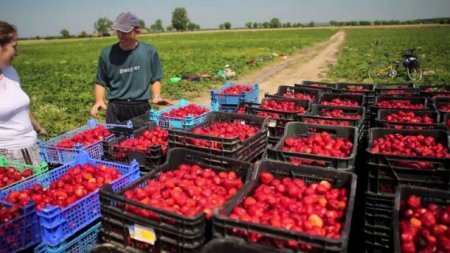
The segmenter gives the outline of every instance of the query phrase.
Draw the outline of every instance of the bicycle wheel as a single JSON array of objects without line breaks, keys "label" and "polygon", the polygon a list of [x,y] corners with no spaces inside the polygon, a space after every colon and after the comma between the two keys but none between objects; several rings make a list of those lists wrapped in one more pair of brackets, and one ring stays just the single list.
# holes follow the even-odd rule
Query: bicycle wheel
[{"label": "bicycle wheel", "polygon": [[417,81],[417,80],[421,80],[422,76],[422,70],[420,66],[411,67],[413,66],[406,68],[407,74],[410,80]]},{"label": "bicycle wheel", "polygon": [[368,75],[370,79],[381,78],[385,78],[389,77],[391,66],[391,64],[387,63],[373,63],[368,69]]}]

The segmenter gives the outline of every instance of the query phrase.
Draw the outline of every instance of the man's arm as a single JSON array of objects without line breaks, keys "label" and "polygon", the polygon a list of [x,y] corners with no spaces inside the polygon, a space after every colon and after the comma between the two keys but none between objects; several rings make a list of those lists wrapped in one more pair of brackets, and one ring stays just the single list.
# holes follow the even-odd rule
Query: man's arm
[{"label": "man's arm", "polygon": [[94,92],[95,94],[95,99],[96,101],[94,105],[91,110],[91,115],[94,117],[96,117],[99,109],[103,109],[106,110],[106,104],[104,103],[105,87],[99,84],[97,84],[96,83]]},{"label": "man's arm", "polygon": [[153,98],[152,99],[152,103],[160,105],[171,105],[171,102],[165,99],[162,99],[161,96],[161,82],[158,80],[153,83],[151,88],[152,90],[152,94]]}]

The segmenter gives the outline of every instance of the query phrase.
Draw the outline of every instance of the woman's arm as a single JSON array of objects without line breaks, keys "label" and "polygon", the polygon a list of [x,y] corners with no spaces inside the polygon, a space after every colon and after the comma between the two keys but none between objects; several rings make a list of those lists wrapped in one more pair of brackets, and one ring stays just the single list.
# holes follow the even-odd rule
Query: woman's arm
[{"label": "woman's arm", "polygon": [[29,114],[32,125],[34,130],[39,134],[45,136],[49,135],[48,134],[45,128],[42,127],[37,121],[35,117],[29,109]]}]

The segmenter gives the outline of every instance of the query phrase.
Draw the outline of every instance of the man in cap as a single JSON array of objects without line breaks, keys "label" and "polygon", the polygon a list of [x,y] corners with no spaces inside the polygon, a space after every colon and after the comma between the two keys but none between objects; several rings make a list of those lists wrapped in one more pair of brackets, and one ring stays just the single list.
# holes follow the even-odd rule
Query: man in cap
[{"label": "man in cap", "polygon": [[[115,20],[113,24],[113,28],[116,32],[119,42],[103,49],[99,59],[95,89],[95,103],[91,110],[91,115],[96,117],[99,109],[106,109],[106,123],[114,123],[126,121],[132,118],[146,113],[150,108],[149,100],[156,104],[165,105],[170,104],[170,102],[161,98],[161,85],[160,81],[163,75],[158,54],[154,46],[145,43],[137,40],[136,37],[139,33],[140,19],[130,12],[123,12]],[[104,103],[105,89],[109,90],[107,98],[109,101],[108,106]]]}]

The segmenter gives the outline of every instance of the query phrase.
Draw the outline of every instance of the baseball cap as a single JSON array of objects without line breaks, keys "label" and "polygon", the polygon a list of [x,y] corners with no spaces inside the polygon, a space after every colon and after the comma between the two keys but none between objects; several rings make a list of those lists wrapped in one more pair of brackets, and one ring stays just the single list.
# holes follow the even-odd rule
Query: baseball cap
[{"label": "baseball cap", "polygon": [[139,27],[140,25],[140,19],[135,15],[130,12],[124,12],[120,14],[119,14],[115,20],[112,27],[114,30],[118,30],[125,33],[131,32],[134,27]]}]

